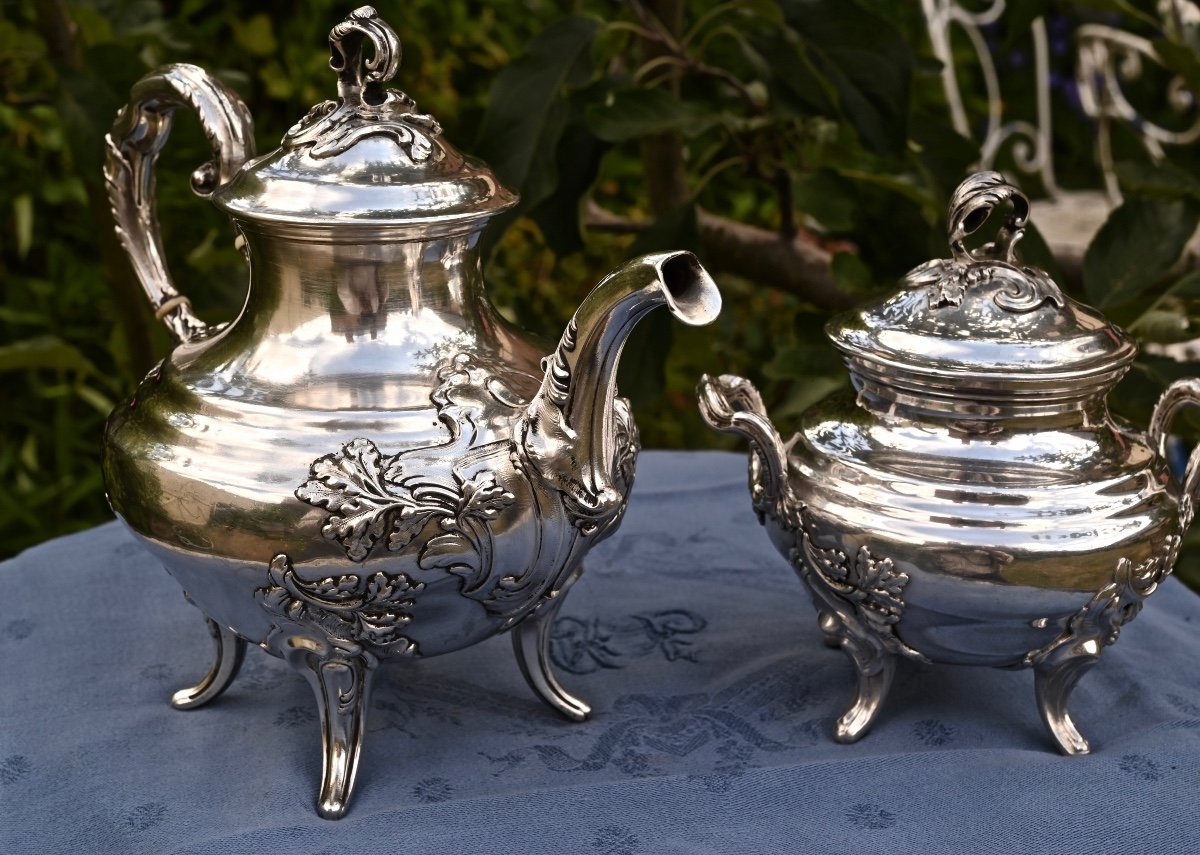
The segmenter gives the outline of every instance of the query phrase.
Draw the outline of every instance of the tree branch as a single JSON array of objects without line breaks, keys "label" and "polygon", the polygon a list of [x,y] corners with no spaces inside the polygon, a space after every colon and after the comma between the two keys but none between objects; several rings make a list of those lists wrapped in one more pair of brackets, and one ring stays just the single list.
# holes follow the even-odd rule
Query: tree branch
[{"label": "tree branch", "polygon": [[[697,207],[697,226],[706,264],[715,270],[728,272],[796,295],[821,309],[840,310],[852,307],[855,299],[838,289],[832,275],[832,253],[811,240],[806,232],[798,231],[789,236],[717,215]],[[637,234],[649,228],[651,223],[618,216],[589,199],[584,222],[588,228],[618,234]]]},{"label": "tree branch", "polygon": [[[650,205],[656,215],[661,215],[685,202],[689,196],[687,178],[682,155],[682,137],[677,133],[664,133],[645,137],[642,141],[642,164]],[[683,0],[649,0],[650,9],[673,39],[678,37],[683,28],[684,10]],[[657,35],[653,38],[641,38],[640,51],[643,63],[665,56],[674,56],[676,52],[668,40]],[[646,30],[653,33],[655,29],[647,16],[647,11],[638,0],[633,0],[631,6]],[[667,88],[678,98],[680,90],[679,69],[672,72]]]}]

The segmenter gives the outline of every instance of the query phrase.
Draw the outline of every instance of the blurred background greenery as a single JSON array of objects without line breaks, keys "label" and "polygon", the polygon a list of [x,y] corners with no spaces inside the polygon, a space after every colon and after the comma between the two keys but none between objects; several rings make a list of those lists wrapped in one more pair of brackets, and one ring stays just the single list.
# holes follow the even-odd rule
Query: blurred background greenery
[{"label": "blurred background greenery", "polygon": [[[636,330],[623,361],[620,388],[633,402],[646,447],[737,447],[701,425],[692,389],[702,371],[738,372],[755,380],[780,424],[847,381],[821,330],[830,314],[887,289],[914,264],[945,254],[945,208],[950,192],[979,158],[979,144],[955,133],[920,3],[879,0],[558,0],[384,0],[377,8],[400,34],[405,54],[396,81],[459,147],[485,158],[523,196],[519,209],[491,227],[488,276],[494,301],[506,315],[545,335],[557,334],[592,283],[630,254],[666,247],[690,247],[717,275],[728,306],[715,328],[682,329],[658,317]],[[241,93],[254,115],[259,152],[267,152],[310,106],[335,94],[325,35],[350,9],[349,2],[269,0],[248,6],[224,0],[0,0],[0,284],[0,556],[109,519],[98,464],[102,426],[108,412],[169,347],[114,238],[101,173],[104,136],[134,81],[156,64],[185,61],[202,65]],[[1084,258],[1062,264],[1034,231],[1022,252],[1146,341],[1180,341],[1200,336],[1200,277],[1191,272],[1184,247],[1200,218],[1200,147],[1178,147],[1154,164],[1131,129],[1116,128],[1112,142],[1125,199]],[[1036,92],[1030,70],[1030,21],[1046,16],[1058,183],[1067,189],[1101,187],[1094,122],[1082,111],[1074,75],[1079,25],[1100,21],[1153,40],[1166,67],[1141,79],[1147,116],[1168,126],[1195,120],[1194,105],[1167,105],[1163,96],[1173,76],[1200,93],[1199,20],[1165,17],[1155,0],[1010,1],[1000,21],[982,31],[1004,79],[1005,116],[1034,117]],[[159,214],[172,273],[202,318],[231,319],[244,299],[246,273],[227,221],[189,193],[187,175],[210,155],[195,119],[182,114],[159,166]],[[1112,401],[1117,413],[1143,426],[1163,385],[1198,368],[1162,357],[1143,355]],[[971,121],[982,126],[987,106],[972,49],[960,32],[953,45]],[[1200,559],[1187,549],[1180,570],[1194,580]],[[1015,154],[1004,150],[997,164],[1010,172]],[[1032,196],[1046,190],[1032,178],[1021,179]],[[964,8],[986,9],[995,0],[963,1]]]}]

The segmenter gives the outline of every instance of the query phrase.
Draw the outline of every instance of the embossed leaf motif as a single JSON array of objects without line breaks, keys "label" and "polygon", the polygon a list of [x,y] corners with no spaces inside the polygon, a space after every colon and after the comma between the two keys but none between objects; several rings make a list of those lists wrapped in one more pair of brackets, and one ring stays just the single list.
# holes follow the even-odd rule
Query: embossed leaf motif
[{"label": "embossed leaf motif", "polygon": [[895,572],[890,558],[875,559],[865,546],[859,549],[849,567],[846,582],[853,590],[850,600],[860,603],[873,623],[891,625],[898,622],[903,610],[903,591],[909,580],[906,574]]},{"label": "embossed leaf motif", "polygon": [[373,441],[359,438],[345,445],[340,452],[320,458],[311,465],[310,480],[295,490],[296,497],[316,507],[328,508],[332,513],[321,530],[326,539],[336,540],[345,547],[348,557],[355,561],[363,561],[387,529],[387,512],[403,507],[403,500],[389,491],[382,480],[381,456]]},{"label": "embossed leaf motif", "polygon": [[423,589],[423,583],[414,581],[404,574],[389,575],[379,572],[368,578],[355,575],[345,575],[312,581],[303,580],[296,575],[287,554],[279,554],[269,565],[269,584],[256,592],[262,605],[270,611],[294,623],[313,628],[335,641],[346,645],[367,644],[380,652],[390,655],[416,655],[416,644],[399,632],[412,618],[405,610],[415,605],[411,595]]},{"label": "embossed leaf motif", "polygon": [[513,503],[514,498],[512,494],[496,483],[494,476],[490,473],[481,473],[477,478],[462,482],[463,514],[468,514],[489,521],[497,518],[502,511]]},{"label": "embossed leaf motif", "polygon": [[402,552],[435,520],[443,533],[430,538],[421,551],[418,564],[426,569],[440,568],[474,576],[486,566],[480,555],[487,539],[479,524],[495,520],[516,498],[499,484],[492,472],[481,472],[466,480],[455,471],[450,479],[406,473],[404,457],[383,457],[371,440],[357,439],[345,445],[339,453],[320,458],[312,464],[309,480],[294,492],[300,500],[332,511],[321,530],[325,538],[339,542],[353,561],[363,561],[386,534],[388,551]]}]

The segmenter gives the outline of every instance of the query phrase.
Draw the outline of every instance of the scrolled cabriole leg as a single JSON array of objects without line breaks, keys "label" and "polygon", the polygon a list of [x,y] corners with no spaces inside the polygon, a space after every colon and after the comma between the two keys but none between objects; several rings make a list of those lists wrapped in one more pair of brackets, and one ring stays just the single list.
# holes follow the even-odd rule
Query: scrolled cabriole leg
[{"label": "scrolled cabriole leg", "polygon": [[228,688],[238,673],[243,662],[247,643],[231,630],[206,617],[207,627],[214,641],[215,655],[213,663],[205,677],[196,685],[176,691],[171,698],[171,703],[174,708],[182,710],[193,709],[204,705],[216,698]]},{"label": "scrolled cabriole leg", "polygon": [[866,545],[861,545],[850,555],[838,548],[823,548],[814,544],[807,516],[800,512],[793,522],[799,541],[790,556],[791,562],[811,592],[818,611],[818,623],[827,646],[842,648],[853,661],[857,679],[856,698],[835,724],[834,739],[841,743],[852,743],[864,736],[877,718],[895,676],[895,660],[899,654],[918,661],[928,661],[922,654],[903,643],[896,632],[904,611],[903,593],[909,581],[907,574],[898,571],[890,559],[874,555]]},{"label": "scrolled cabriole leg", "polygon": [[340,819],[347,812],[353,792],[370,699],[370,687],[376,660],[368,654],[347,655],[319,644],[308,646],[303,636],[288,639],[287,661],[305,676],[313,690],[319,707],[323,757],[322,779],[315,807],[319,816],[331,820]]},{"label": "scrolled cabriole leg", "polygon": [[1060,647],[1035,665],[1035,693],[1040,715],[1057,747],[1065,755],[1080,755],[1089,753],[1090,748],[1088,742],[1079,732],[1068,711],[1068,704],[1071,693],[1079,681],[1097,662],[1102,648],[1098,640],[1092,639],[1077,645]]},{"label": "scrolled cabriole leg", "polygon": [[536,695],[565,717],[574,721],[585,721],[590,715],[590,706],[563,689],[553,671],[550,655],[550,641],[553,625],[567,593],[565,585],[555,596],[544,603],[538,611],[514,627],[511,634],[515,656],[524,678]]},{"label": "scrolled cabriole leg", "polygon": [[835,723],[834,734],[835,741],[845,744],[856,742],[867,733],[878,716],[892,683],[895,672],[895,657],[889,654],[875,655],[875,651],[861,648],[851,635],[842,639],[842,645],[854,663],[857,675],[856,696],[851,706]]},{"label": "scrolled cabriole leg", "polygon": [[1113,581],[1095,594],[1070,620],[1064,633],[1052,643],[1027,655],[1024,662],[1035,669],[1035,692],[1040,714],[1059,750],[1066,755],[1088,754],[1089,743],[1078,731],[1067,710],[1068,701],[1076,684],[1097,662],[1104,648],[1117,640],[1122,626],[1138,615],[1145,600],[1174,566],[1181,540],[1177,534],[1165,538],[1158,551],[1136,564],[1125,556],[1118,560]]}]

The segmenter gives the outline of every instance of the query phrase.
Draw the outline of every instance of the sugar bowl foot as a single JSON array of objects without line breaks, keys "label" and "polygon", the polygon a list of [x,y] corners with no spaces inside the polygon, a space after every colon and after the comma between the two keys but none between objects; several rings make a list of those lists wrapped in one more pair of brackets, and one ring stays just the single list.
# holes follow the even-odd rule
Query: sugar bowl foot
[{"label": "sugar bowl foot", "polygon": [[207,704],[225,691],[237,676],[243,662],[247,643],[231,630],[206,617],[207,626],[214,642],[215,654],[214,661],[205,677],[196,685],[176,691],[171,698],[171,703],[174,708],[182,710],[193,709]]},{"label": "sugar bowl foot", "polygon": [[888,654],[870,663],[862,662],[847,640],[844,648],[854,661],[857,674],[856,696],[851,706],[835,723],[834,740],[843,744],[856,742],[869,731],[877,717],[889,691],[895,674],[895,659]]},{"label": "sugar bowl foot", "polygon": [[1099,659],[1100,645],[1095,642],[1090,642],[1053,661],[1048,660],[1035,667],[1035,690],[1038,708],[1043,721],[1060,752],[1067,755],[1080,755],[1089,753],[1090,748],[1087,740],[1080,734],[1067,709],[1069,697],[1078,682]]}]

